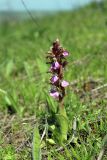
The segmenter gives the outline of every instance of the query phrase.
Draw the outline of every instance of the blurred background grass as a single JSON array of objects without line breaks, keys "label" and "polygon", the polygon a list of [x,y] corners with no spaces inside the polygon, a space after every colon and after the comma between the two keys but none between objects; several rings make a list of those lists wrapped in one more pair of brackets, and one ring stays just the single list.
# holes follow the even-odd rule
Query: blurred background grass
[{"label": "blurred background grass", "polygon": [[[106,2],[101,5],[94,3],[76,11],[70,12],[71,11],[58,13],[56,15],[52,15],[40,18],[37,19],[37,24],[34,23],[31,18],[26,21],[5,21],[0,24],[0,69],[1,79],[0,88],[4,90],[10,94],[15,94],[14,97],[16,100],[15,104],[18,104],[17,109],[21,105],[24,110],[26,105],[30,106],[34,105],[30,111],[35,108],[35,96],[39,97],[41,100],[43,96],[36,96],[38,95],[44,95],[39,92],[43,92],[42,88],[45,87],[46,90],[49,83],[45,82],[47,76],[46,72],[48,67],[45,64],[45,57],[48,50],[52,42],[57,38],[59,38],[61,42],[70,52],[69,61],[69,65],[66,74],[67,77],[70,82],[81,77],[85,79],[88,77],[99,78],[103,77],[106,82],[107,73],[106,56],[107,58],[106,50],[107,46],[106,41],[106,36],[107,32],[106,25],[107,21],[106,14]],[[86,58],[85,62],[81,65],[77,64],[73,64],[73,62],[80,60],[85,57]],[[4,103],[4,96],[1,92],[1,104]],[[1,105],[0,108],[4,108],[5,105]],[[19,103],[22,100],[23,105]]]}]

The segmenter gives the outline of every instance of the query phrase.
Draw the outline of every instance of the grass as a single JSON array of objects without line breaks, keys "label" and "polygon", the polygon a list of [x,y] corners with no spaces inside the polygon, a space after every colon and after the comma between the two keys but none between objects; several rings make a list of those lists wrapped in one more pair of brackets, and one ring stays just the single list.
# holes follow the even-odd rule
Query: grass
[{"label": "grass", "polygon": [[[68,139],[72,139],[74,125],[76,116],[76,129],[74,141],[62,149],[58,151],[60,146],[56,145],[52,145],[43,140],[42,146],[43,160],[47,159],[50,160],[75,160],[86,160],[97,159],[102,148],[104,145],[104,151],[103,160],[107,159],[106,141],[104,138],[107,133],[107,95],[106,86],[94,91],[92,90],[107,83],[107,28],[107,3],[105,2],[100,6],[93,4],[72,12],[64,12],[54,15],[45,17],[42,19],[38,19],[36,24],[29,20],[21,22],[19,21],[5,22],[0,24],[0,99],[0,124],[1,128],[0,133],[0,160],[27,160],[31,159],[31,149],[32,135],[35,124],[39,124],[40,133],[42,134],[44,129],[47,124],[46,120],[50,113],[49,113],[46,99],[49,89],[48,80],[50,76],[46,73],[48,69],[45,57],[51,43],[58,37],[63,45],[71,53],[68,59],[69,64],[65,74],[66,79],[71,83],[65,101],[65,105],[69,121],[69,130]],[[56,110],[56,105],[51,109]]]}]

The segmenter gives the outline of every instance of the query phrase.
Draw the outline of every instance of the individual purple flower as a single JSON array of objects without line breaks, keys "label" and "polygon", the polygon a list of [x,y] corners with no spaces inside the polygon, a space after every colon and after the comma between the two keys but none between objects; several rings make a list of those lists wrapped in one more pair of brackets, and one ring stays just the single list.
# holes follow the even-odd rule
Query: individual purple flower
[{"label": "individual purple flower", "polygon": [[57,61],[55,62],[53,62],[51,68],[52,69],[57,70],[55,69],[59,69],[60,65]]},{"label": "individual purple flower", "polygon": [[64,57],[68,56],[70,54],[66,51],[64,51],[63,54]]},{"label": "individual purple flower", "polygon": [[61,86],[63,87],[67,87],[69,84],[70,83],[64,80],[61,82]]},{"label": "individual purple flower", "polygon": [[59,92],[51,90],[53,91],[50,92],[50,96],[51,96],[56,99],[60,98],[59,97]]},{"label": "individual purple flower", "polygon": [[54,75],[51,79],[51,81],[53,84],[59,80],[57,79],[59,79],[57,75]]}]

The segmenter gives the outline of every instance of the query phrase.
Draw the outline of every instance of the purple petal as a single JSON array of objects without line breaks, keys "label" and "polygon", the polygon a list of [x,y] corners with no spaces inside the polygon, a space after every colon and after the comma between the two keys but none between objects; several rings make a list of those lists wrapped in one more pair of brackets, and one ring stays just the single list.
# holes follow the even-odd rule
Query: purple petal
[{"label": "purple petal", "polygon": [[67,87],[69,84],[70,83],[64,80],[61,82],[61,86],[63,87]]},{"label": "purple petal", "polygon": [[52,84],[53,83],[57,82],[58,78],[59,80],[58,76],[55,75],[55,77],[54,75],[51,79]]},{"label": "purple petal", "polygon": [[56,99],[59,98],[59,92],[55,91],[56,92],[50,92],[50,96],[51,96]]},{"label": "purple petal", "polygon": [[64,57],[68,56],[70,54],[66,51],[64,51],[63,54]]},{"label": "purple petal", "polygon": [[51,69],[56,69],[54,70],[59,69],[60,65],[57,61],[53,63],[51,67]]}]

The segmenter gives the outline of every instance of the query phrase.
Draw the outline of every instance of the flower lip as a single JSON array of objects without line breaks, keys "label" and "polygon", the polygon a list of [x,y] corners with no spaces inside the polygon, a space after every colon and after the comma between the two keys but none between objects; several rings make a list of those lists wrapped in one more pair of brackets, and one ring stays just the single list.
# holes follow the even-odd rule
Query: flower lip
[{"label": "flower lip", "polygon": [[60,65],[57,61],[55,62],[53,62],[51,68],[52,69],[57,70],[55,69],[59,69]]},{"label": "flower lip", "polygon": [[64,80],[61,82],[61,86],[63,87],[67,87],[69,84],[70,83]]},{"label": "flower lip", "polygon": [[68,56],[70,54],[66,51],[64,51],[63,54],[64,57]]},{"label": "flower lip", "polygon": [[59,98],[59,92],[52,90],[50,92],[50,96],[51,96],[56,99]]},{"label": "flower lip", "polygon": [[57,82],[59,78],[57,77],[59,76],[55,75],[51,78],[51,82],[53,83]]}]

